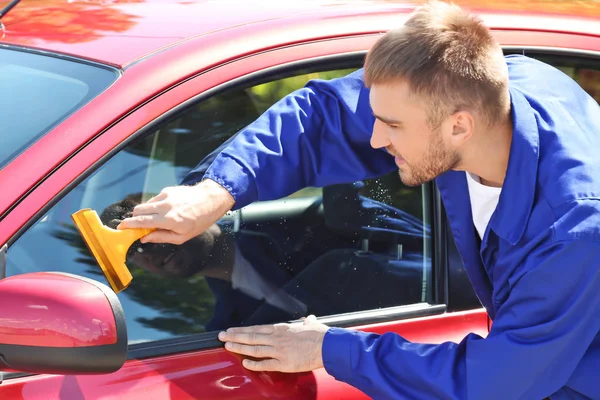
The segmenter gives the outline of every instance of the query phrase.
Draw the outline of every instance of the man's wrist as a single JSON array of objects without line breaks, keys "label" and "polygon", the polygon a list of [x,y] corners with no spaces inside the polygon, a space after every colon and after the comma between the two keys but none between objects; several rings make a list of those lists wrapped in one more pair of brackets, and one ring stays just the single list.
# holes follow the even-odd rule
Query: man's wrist
[{"label": "man's wrist", "polygon": [[205,178],[195,186],[199,188],[207,194],[211,202],[216,205],[215,211],[222,215],[231,210],[235,204],[235,200],[231,193],[227,189],[217,182],[209,178]]}]

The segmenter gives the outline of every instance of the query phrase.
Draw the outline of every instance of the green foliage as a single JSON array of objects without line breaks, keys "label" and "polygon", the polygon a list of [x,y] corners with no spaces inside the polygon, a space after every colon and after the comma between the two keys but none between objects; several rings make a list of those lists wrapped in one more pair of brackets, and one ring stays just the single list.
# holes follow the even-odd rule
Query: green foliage
[{"label": "green foliage", "polygon": [[161,313],[162,317],[147,318],[138,316],[136,320],[147,327],[177,335],[184,335],[205,332],[205,324],[212,317],[215,303],[213,294],[203,276],[199,275],[188,278],[162,277],[141,268],[134,266],[131,270],[134,279],[131,286],[126,290],[128,296],[137,302],[145,305]]},{"label": "green foliage", "polygon": [[336,70],[320,72],[307,73],[294,76],[273,81],[252,87],[248,90],[251,94],[257,107],[261,113],[265,111],[272,105],[290,93],[303,87],[308,81],[318,79],[328,80],[341,77],[355,71],[355,69],[344,69],[342,70]]}]

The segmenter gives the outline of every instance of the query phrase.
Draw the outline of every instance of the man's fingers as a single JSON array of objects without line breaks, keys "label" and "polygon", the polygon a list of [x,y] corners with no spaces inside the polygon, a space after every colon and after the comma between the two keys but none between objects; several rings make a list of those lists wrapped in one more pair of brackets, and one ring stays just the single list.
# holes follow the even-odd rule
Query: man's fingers
[{"label": "man's fingers", "polygon": [[167,203],[160,201],[156,201],[151,203],[144,203],[136,206],[133,210],[133,216],[149,215],[156,214],[161,214],[161,211],[167,211]]},{"label": "man's fingers", "polygon": [[141,215],[128,218],[124,219],[119,225],[116,229],[141,228],[155,228],[164,229],[168,227],[164,226],[165,222],[165,217],[158,215],[155,214],[151,215]]},{"label": "man's fingers", "polygon": [[316,322],[317,322],[317,319],[315,315],[309,315],[309,316],[303,319],[303,324],[306,325]]},{"label": "man's fingers", "polygon": [[235,333],[233,334],[242,333],[250,333],[269,334],[273,333],[275,329],[273,325],[256,325],[258,326],[239,327],[231,328],[227,329],[227,333]]},{"label": "man's fingers", "polygon": [[273,358],[275,355],[275,349],[270,346],[256,345],[254,346],[231,342],[227,342],[225,345],[226,350],[235,353],[252,357],[259,358]]},{"label": "man's fingers", "polygon": [[257,361],[246,359],[242,360],[242,365],[246,368],[253,371],[281,371],[281,364],[279,360],[274,359],[270,359]]},{"label": "man's fingers", "polygon": [[161,201],[167,198],[167,194],[164,192],[162,192],[157,195],[151,198],[144,203],[144,204],[157,202],[160,201]]},{"label": "man's fingers", "polygon": [[267,334],[257,333],[256,332],[250,333],[233,333],[228,331],[226,332],[221,332],[218,337],[221,341],[252,345],[270,345],[272,340],[271,336]]}]

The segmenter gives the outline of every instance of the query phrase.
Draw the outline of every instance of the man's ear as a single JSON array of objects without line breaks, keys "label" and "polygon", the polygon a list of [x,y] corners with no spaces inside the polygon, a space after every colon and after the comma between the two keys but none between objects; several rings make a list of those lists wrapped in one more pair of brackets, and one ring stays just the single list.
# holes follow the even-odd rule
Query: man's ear
[{"label": "man's ear", "polygon": [[469,140],[472,136],[474,132],[475,126],[475,121],[473,116],[474,115],[467,111],[459,111],[452,115],[451,119],[452,123],[452,134],[450,140],[452,145],[456,148],[460,147]]}]

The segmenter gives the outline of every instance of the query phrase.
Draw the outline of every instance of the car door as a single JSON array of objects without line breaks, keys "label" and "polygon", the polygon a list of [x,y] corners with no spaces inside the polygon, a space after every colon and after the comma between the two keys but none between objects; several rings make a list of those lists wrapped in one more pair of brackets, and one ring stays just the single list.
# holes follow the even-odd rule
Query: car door
[{"label": "car door", "polygon": [[[328,376],[324,370],[300,374],[254,373],[242,368],[239,357],[225,352],[217,338],[218,331],[233,326],[291,321],[313,312],[324,324],[381,332],[395,331],[410,340],[426,342],[458,341],[471,332],[487,334],[487,314],[472,297],[454,312],[447,312],[449,271],[446,250],[448,235],[439,198],[432,183],[415,188],[404,187],[395,173],[373,180],[354,182],[320,188],[306,188],[283,199],[256,203],[227,215],[205,233],[182,246],[133,244],[127,257],[134,279],[130,287],[119,295],[129,324],[129,360],[119,372],[102,376],[9,376],[0,389],[5,398],[168,398],[172,399],[215,398],[365,398],[361,392]],[[377,36],[366,36],[293,46],[267,52],[227,64],[200,75],[168,91],[134,111],[79,151],[12,210],[10,216],[36,209],[35,204],[46,204],[9,242],[8,275],[34,271],[57,270],[79,274],[104,282],[104,277],[73,226],[69,215],[81,208],[94,208],[107,225],[113,225],[136,205],[159,192],[163,187],[180,184],[195,165],[207,165],[225,143],[275,102],[310,79],[340,77],[361,66],[362,56]]]}]

